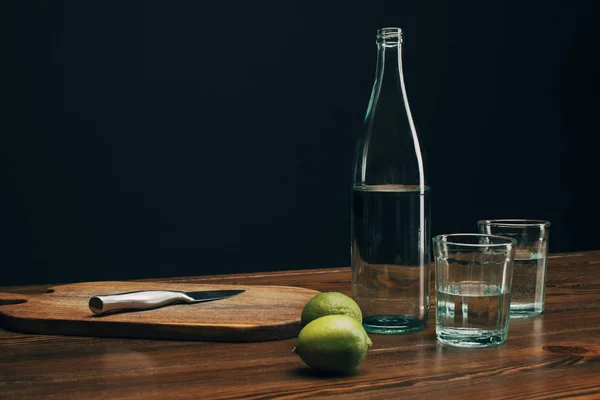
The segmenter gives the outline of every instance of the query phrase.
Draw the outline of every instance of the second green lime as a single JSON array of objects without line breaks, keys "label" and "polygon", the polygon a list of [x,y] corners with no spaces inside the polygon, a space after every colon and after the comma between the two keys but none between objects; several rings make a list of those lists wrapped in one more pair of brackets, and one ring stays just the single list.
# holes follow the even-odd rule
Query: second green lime
[{"label": "second green lime", "polygon": [[325,316],[332,315],[345,315],[354,319],[360,323],[362,323],[362,313],[357,303],[350,297],[338,292],[323,292],[312,298],[305,306],[301,315],[301,323],[303,327],[315,319]]}]

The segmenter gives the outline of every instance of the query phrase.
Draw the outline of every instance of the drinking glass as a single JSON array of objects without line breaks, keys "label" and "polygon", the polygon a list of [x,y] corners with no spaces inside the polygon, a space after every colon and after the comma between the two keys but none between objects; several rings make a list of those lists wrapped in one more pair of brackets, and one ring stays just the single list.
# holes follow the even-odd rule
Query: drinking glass
[{"label": "drinking glass", "polygon": [[477,348],[488,347],[502,344],[507,340],[508,332],[514,255],[517,241],[513,238],[484,234],[446,234],[433,237],[433,245],[435,264],[436,328],[437,339],[442,343],[458,347]]},{"label": "drinking glass", "polygon": [[550,222],[541,220],[501,219],[503,220],[484,220],[478,221],[479,233],[491,234],[511,237],[517,240],[517,245],[514,262],[513,285],[511,300],[510,316],[519,318],[535,316],[542,314],[544,310],[545,298],[545,281]]}]

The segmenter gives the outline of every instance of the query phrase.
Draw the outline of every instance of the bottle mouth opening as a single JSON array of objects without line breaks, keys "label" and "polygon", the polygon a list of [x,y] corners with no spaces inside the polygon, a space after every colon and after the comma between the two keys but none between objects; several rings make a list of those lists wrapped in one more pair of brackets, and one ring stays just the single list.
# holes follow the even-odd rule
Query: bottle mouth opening
[{"label": "bottle mouth opening", "polygon": [[378,29],[376,37],[377,39],[377,44],[380,45],[390,46],[395,45],[402,43],[402,29],[397,27],[383,27],[385,28]]}]

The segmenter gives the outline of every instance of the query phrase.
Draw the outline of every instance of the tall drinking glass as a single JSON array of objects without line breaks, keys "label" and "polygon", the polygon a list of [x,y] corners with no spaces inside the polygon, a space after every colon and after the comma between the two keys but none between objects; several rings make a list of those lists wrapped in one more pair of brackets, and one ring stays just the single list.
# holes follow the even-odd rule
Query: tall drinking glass
[{"label": "tall drinking glass", "polygon": [[548,246],[550,222],[539,220],[504,219],[500,220],[486,220],[478,221],[479,233],[491,234],[511,237],[517,240],[517,245],[514,263],[514,274],[510,313],[511,317],[528,317],[540,315],[544,312],[545,296],[545,282]]}]

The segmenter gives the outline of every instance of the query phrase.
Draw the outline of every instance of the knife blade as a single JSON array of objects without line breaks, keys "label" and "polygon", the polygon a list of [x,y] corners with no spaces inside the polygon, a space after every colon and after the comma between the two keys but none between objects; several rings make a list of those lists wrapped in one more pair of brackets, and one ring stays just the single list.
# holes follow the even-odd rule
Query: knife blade
[{"label": "knife blade", "polygon": [[93,313],[98,315],[120,311],[133,310],[142,310],[153,309],[175,304],[185,303],[189,304],[212,301],[231,297],[245,292],[245,290],[215,290],[190,292],[155,290],[150,290],[146,291],[139,291],[115,294],[93,296],[89,301],[89,308]]}]

